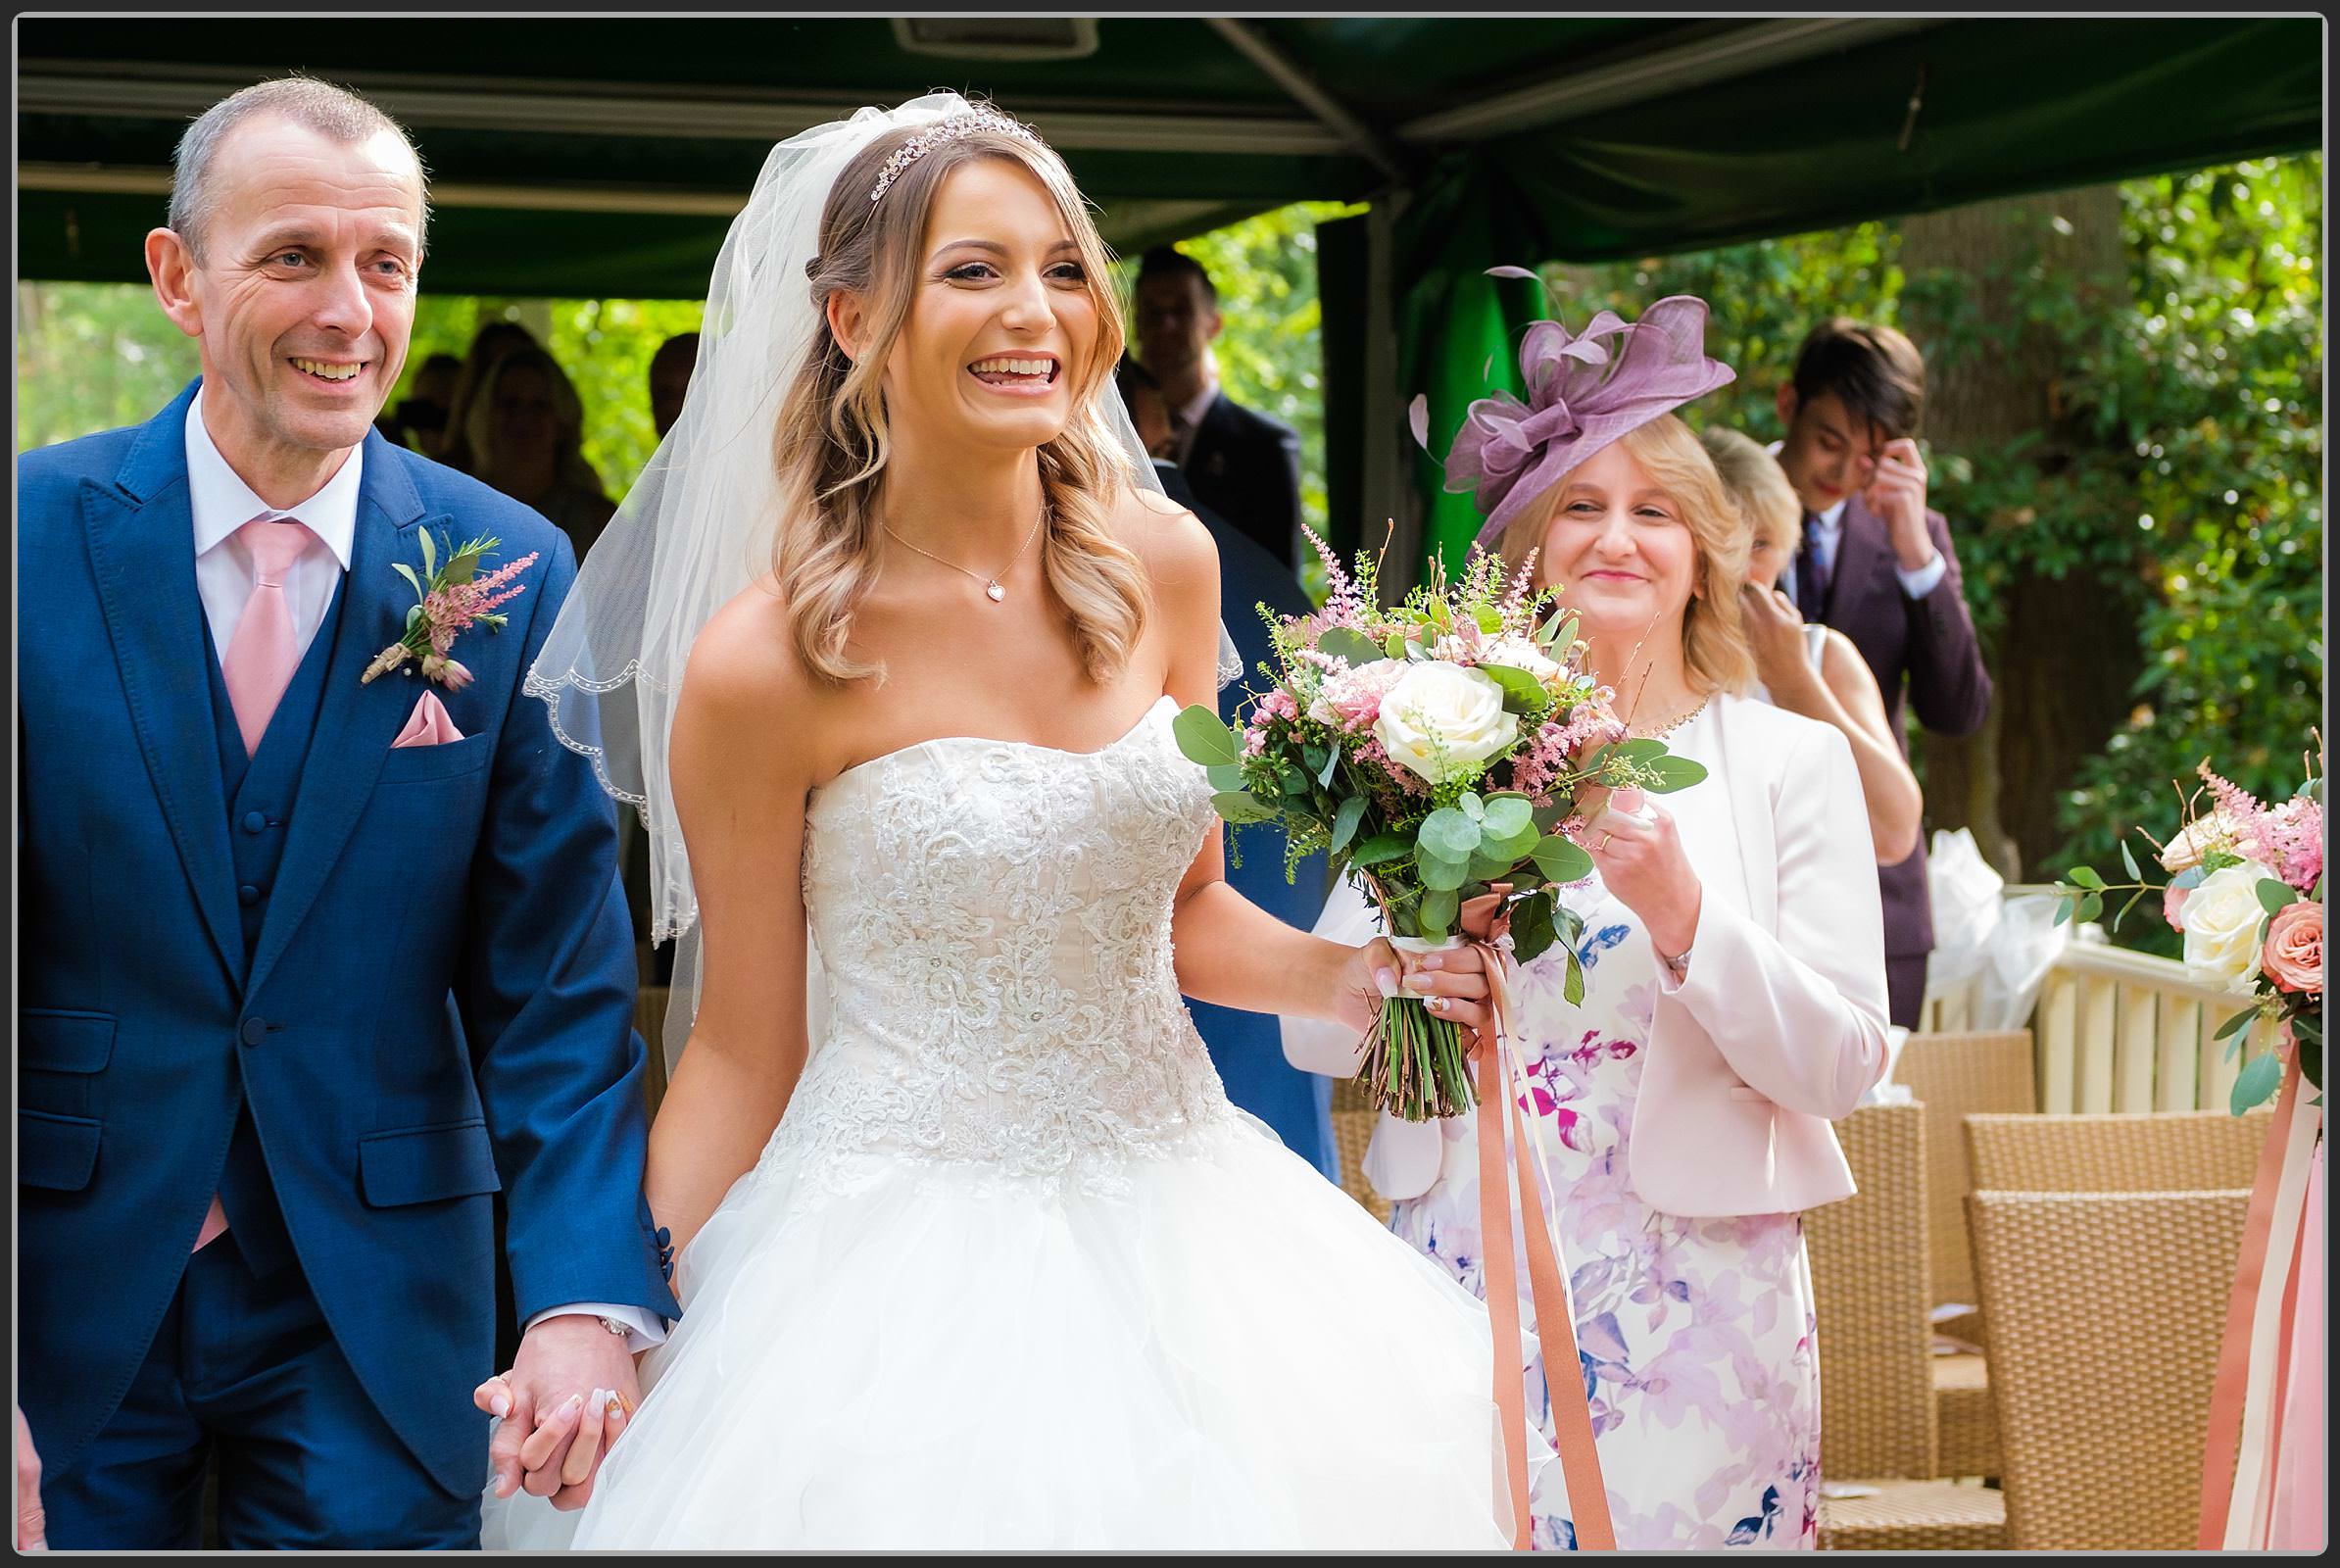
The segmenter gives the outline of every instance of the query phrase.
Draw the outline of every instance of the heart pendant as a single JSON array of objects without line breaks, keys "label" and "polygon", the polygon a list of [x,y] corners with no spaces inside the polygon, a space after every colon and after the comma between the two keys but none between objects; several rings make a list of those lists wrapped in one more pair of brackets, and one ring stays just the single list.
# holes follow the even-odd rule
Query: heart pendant
[{"label": "heart pendant", "polygon": [[1004,590],[1001,585],[995,581],[987,583],[985,591],[988,597],[995,602],[1002,602],[1004,598]]}]

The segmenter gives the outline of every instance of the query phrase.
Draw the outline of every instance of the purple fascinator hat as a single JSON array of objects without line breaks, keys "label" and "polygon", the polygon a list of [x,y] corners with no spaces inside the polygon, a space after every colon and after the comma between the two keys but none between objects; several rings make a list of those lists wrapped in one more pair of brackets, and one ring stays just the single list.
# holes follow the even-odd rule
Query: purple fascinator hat
[{"label": "purple fascinator hat", "polygon": [[[1504,392],[1472,403],[1444,465],[1447,492],[1471,491],[1486,519],[1476,539],[1483,546],[1574,467],[1630,431],[1735,379],[1733,369],[1704,354],[1704,333],[1709,312],[1704,300],[1682,294],[1658,300],[1632,323],[1605,310],[1574,335],[1558,320],[1538,320],[1526,331],[1519,356],[1527,402]],[[1496,275],[1530,275],[1515,268],[1491,269]]]}]

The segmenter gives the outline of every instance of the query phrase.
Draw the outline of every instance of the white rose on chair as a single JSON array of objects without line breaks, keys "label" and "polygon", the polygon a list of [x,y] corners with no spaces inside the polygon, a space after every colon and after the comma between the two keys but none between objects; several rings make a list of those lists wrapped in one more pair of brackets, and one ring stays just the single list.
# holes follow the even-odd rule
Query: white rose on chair
[{"label": "white rose on chair", "polygon": [[1466,772],[1510,747],[1518,735],[1518,716],[1503,710],[1503,689],[1490,675],[1440,661],[1413,664],[1383,699],[1373,732],[1392,760],[1435,786],[1459,773]]},{"label": "white rose on chair", "polygon": [[2214,871],[2188,894],[2181,911],[2184,961],[2197,979],[2240,992],[2250,990],[2261,958],[2260,925],[2267,914],[2256,892],[2261,882],[2273,879],[2273,873],[2258,862],[2246,861]]}]

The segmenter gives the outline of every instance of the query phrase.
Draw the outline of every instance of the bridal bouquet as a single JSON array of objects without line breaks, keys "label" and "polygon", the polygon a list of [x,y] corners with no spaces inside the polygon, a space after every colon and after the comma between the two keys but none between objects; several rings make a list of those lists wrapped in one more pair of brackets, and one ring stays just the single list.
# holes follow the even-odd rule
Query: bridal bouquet
[{"label": "bridal bouquet", "polygon": [[[1533,557],[1507,585],[1499,557],[1476,552],[1459,583],[1438,576],[1389,611],[1377,607],[1375,559],[1361,551],[1352,576],[1313,533],[1309,536],[1329,567],[1332,596],[1315,615],[1285,618],[1263,607],[1277,666],[1232,728],[1201,705],[1179,713],[1174,731],[1184,756],[1207,768],[1218,811],[1232,825],[1278,823],[1288,836],[1287,877],[1300,858],[1324,850],[1337,874],[1355,874],[1398,946],[1418,953],[1463,945],[1456,929],[1461,905],[1503,884],[1514,955],[1523,963],[1567,938],[1566,995],[1582,1000],[1581,918],[1558,902],[1554,888],[1588,876],[1592,861],[1572,836],[1582,829],[1578,793],[1593,785],[1666,793],[1697,782],[1705,769],[1651,739],[1629,739],[1606,691],[1582,669],[1574,619],[1533,587]],[[1411,996],[1385,1000],[1357,1077],[1374,1105],[1414,1121],[1464,1113],[1474,1101],[1459,1031]]]},{"label": "bridal bouquet", "polygon": [[[2306,781],[2292,799],[2268,808],[2202,762],[2198,770],[2205,786],[2183,801],[2184,822],[2179,832],[2155,850],[2167,883],[2148,883],[2126,842],[2120,845],[2123,865],[2136,882],[2110,885],[2090,866],[2074,866],[2055,888],[2064,901],[2056,920],[2095,918],[2107,895],[2129,892],[2114,925],[2150,891],[2162,893],[2164,919],[2184,938],[2184,960],[2195,978],[2252,998],[2250,1005],[2227,1019],[2213,1038],[2226,1040],[2229,1057],[2240,1049],[2253,1023],[2265,1017],[2289,1031],[2304,1078],[2320,1092],[2323,908],[2323,784],[2309,764]],[[2231,1090],[2231,1108],[2238,1114],[2272,1098],[2280,1085],[2283,1063],[2273,1050],[2246,1061]],[[2207,813],[2198,808],[2204,792],[2212,799]]]}]

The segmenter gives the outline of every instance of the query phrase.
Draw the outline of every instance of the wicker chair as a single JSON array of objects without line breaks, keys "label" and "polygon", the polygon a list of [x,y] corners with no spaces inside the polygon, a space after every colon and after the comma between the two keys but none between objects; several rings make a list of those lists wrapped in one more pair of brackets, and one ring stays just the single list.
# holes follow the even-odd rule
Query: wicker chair
[{"label": "wicker chair", "polygon": [[[1894,1069],[1895,1080],[1909,1087],[1926,1111],[1929,1240],[1931,1256],[1931,1304],[1976,1301],[1974,1268],[1964,1203],[1972,1186],[1964,1117],[1975,1113],[2020,1114],[2037,1111],[2034,1045],[2028,1029],[2003,1032],[1918,1034],[1908,1040]],[[1935,1355],[1931,1365],[1937,1410],[1937,1466],[1941,1475],[1995,1477],[2000,1469],[1985,1357],[1974,1354]],[[1978,1345],[1985,1339],[1979,1312],[1956,1317],[1939,1325],[1944,1332]]]},{"label": "wicker chair", "polygon": [[1971,1115],[1965,1121],[1974,1190],[2048,1193],[2217,1192],[2251,1186],[2272,1114],[2265,1109],[2238,1117],[2224,1111],[2053,1115]]},{"label": "wicker chair", "polygon": [[1969,1201],[1982,1304],[1990,1326],[1991,1385],[2002,1447],[2009,1547],[2016,1550],[2184,1550],[2193,1545],[2209,1404],[2230,1283],[2250,1194],[2238,1192],[2040,1194],[1977,1191]]},{"label": "wicker chair", "polygon": [[1378,1117],[1353,1079],[1337,1079],[1333,1088],[1332,1114],[1344,1190],[1386,1226],[1391,1215],[1392,1205],[1374,1191],[1363,1172],[1365,1156]]},{"label": "wicker chair", "polygon": [[1836,1125],[1859,1191],[1855,1197],[1812,1210],[1803,1220],[1814,1284],[1822,1400],[1822,1475],[1865,1488],[1865,1495],[1823,1497],[1819,1526],[1825,1549],[1987,1549],[2004,1544],[2001,1499],[1996,1492],[1936,1481],[1936,1432],[1929,1353],[1925,1111],[1915,1104],[1863,1107]]}]

